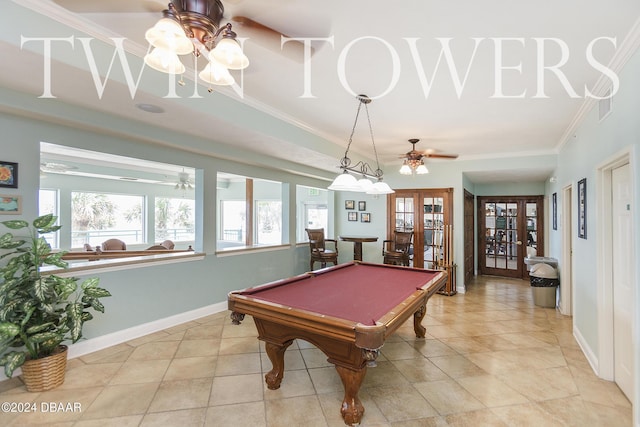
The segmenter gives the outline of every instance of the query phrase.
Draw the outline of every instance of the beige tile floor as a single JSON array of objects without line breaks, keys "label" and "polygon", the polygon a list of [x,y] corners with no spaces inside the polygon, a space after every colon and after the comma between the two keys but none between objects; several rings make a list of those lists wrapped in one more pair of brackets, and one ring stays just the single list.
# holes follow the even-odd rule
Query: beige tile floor
[{"label": "beige tile floor", "polygon": [[[437,295],[428,302],[428,313],[423,323],[427,328],[427,339],[414,338],[410,321],[385,343],[377,368],[369,369],[360,393],[365,409],[362,426],[631,426],[631,405],[614,383],[598,380],[572,336],[572,320],[555,310],[535,307],[528,282],[493,278],[479,278],[470,285],[467,293],[449,297]],[[0,402],[31,402],[38,411],[30,414],[0,413],[0,426],[46,425],[51,426],[260,426],[278,427],[305,426],[343,426],[339,411],[343,393],[338,375],[319,350],[304,342],[297,342],[287,350],[285,376],[280,390],[267,390],[262,376],[272,368],[249,317],[241,326],[231,325],[227,313],[219,313],[69,361],[66,381],[60,388],[42,393],[28,393],[18,378],[0,383]],[[52,412],[51,402],[76,405],[79,410]]]}]

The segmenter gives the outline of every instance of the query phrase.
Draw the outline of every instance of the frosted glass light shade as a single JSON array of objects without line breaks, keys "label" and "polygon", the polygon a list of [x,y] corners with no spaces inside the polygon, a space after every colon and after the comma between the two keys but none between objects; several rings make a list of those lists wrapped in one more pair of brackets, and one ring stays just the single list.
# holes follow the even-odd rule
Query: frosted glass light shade
[{"label": "frosted glass light shade", "polygon": [[373,183],[368,179],[364,177],[357,181],[358,186],[360,187],[360,191],[365,192],[369,190],[373,185]]},{"label": "frosted glass light shade", "polygon": [[416,169],[416,173],[419,174],[425,174],[430,173],[424,164],[420,164]]},{"label": "frosted glass light shade", "polygon": [[174,20],[169,18],[162,18],[151,28],[145,33],[146,40],[153,46],[157,48],[162,48],[179,55],[187,54],[193,52],[193,44],[186,35],[184,30],[180,24]]},{"label": "frosted glass light shade", "polygon": [[229,38],[224,38],[219,41],[214,49],[210,53],[210,57],[217,61],[229,69],[237,70],[246,68],[249,64],[248,58],[244,55],[240,46],[237,41]]},{"label": "frosted glass light shade", "polygon": [[370,189],[365,193],[370,194],[377,195],[382,194],[390,194],[395,192],[395,191],[391,189],[388,185],[382,181],[377,181],[379,182],[374,183]]},{"label": "frosted glass light shade", "polygon": [[208,83],[216,85],[225,86],[232,85],[235,81],[233,77],[225,67],[221,64],[214,60],[210,60],[210,61],[205,67],[199,74],[199,77],[204,81]]},{"label": "frosted glass light shade", "polygon": [[399,173],[403,175],[411,175],[412,173],[412,171],[408,164],[404,163],[401,168],[400,167]]},{"label": "frosted glass light shade", "polygon": [[342,173],[335,178],[333,182],[328,188],[329,190],[340,191],[344,191],[363,192],[355,177],[347,173]]},{"label": "frosted glass light shade", "polygon": [[180,61],[176,54],[162,48],[156,48],[148,54],[144,56],[144,60],[145,64],[158,71],[170,74],[181,74],[185,72],[185,66]]}]

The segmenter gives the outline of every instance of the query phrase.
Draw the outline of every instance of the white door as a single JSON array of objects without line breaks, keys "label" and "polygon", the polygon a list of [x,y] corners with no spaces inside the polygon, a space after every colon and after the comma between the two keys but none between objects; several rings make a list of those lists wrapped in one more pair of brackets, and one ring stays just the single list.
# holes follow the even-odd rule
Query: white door
[{"label": "white door", "polygon": [[635,263],[632,257],[632,216],[630,176],[630,169],[628,164],[612,170],[612,230],[613,288],[614,342],[614,377],[615,381],[628,398],[633,401],[633,377],[634,370],[632,328],[634,302],[634,295],[631,281],[632,275],[632,267]]}]

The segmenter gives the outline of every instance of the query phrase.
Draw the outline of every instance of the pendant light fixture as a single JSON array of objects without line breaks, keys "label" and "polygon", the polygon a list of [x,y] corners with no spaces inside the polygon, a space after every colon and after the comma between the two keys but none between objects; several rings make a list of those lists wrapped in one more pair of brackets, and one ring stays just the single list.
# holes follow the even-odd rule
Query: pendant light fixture
[{"label": "pendant light fixture", "polygon": [[[358,95],[357,98],[359,102],[353,126],[344,156],[340,161],[339,168],[343,171],[334,180],[328,188],[329,190],[340,191],[362,192],[375,195],[395,193],[387,184],[382,181],[383,176],[383,172],[380,168],[370,119],[367,105],[372,101],[367,95]],[[362,105],[365,108],[374,154],[376,161],[376,169],[374,170],[368,163],[360,161],[353,165],[348,155],[359,116]]]}]

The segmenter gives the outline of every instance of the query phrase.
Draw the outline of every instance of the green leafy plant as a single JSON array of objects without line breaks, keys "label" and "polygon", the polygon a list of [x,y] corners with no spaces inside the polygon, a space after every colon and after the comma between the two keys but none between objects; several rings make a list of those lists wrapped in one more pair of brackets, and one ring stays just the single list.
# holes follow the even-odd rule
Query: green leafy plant
[{"label": "green leafy plant", "polygon": [[51,247],[41,235],[59,230],[61,226],[54,225],[58,217],[50,214],[36,218],[31,224],[23,220],[1,221],[5,227],[12,230],[18,230],[29,235],[15,237],[10,231],[0,236],[0,258],[3,264],[0,268],[0,366],[4,366],[4,371],[7,377],[11,377],[14,371],[28,359],[36,359],[48,356],[64,341],[69,340],[74,343],[81,339],[83,324],[94,317],[88,309],[104,313],[104,307],[99,298],[112,296],[107,290],[98,287],[99,278],[90,278],[79,284],[79,279],[74,277],[61,277],[51,274],[41,273],[41,267],[48,265],[65,268],[69,265],[61,258],[65,252],[52,252]]}]

